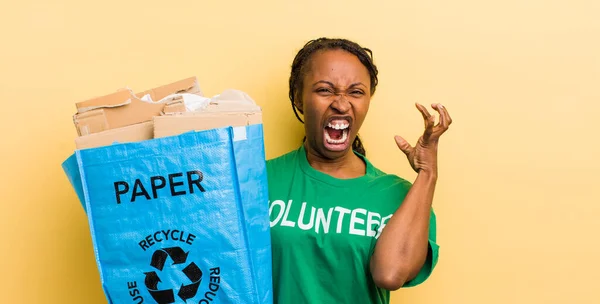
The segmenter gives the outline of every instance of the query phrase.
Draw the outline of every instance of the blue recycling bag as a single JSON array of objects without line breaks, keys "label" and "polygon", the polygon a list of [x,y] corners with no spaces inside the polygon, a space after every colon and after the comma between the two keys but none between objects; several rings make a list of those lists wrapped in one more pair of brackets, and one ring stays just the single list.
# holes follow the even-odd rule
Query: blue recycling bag
[{"label": "blue recycling bag", "polygon": [[133,143],[127,143],[77,151],[63,163],[63,168],[86,211],[102,285],[109,303],[272,303],[271,252],[268,209],[268,194],[262,124],[243,127],[228,127]]}]

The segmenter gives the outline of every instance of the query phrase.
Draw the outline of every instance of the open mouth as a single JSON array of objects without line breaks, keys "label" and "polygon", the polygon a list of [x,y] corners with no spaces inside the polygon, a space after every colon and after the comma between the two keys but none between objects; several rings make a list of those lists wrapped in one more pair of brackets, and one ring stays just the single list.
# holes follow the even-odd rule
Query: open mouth
[{"label": "open mouth", "polygon": [[350,128],[350,124],[349,120],[345,119],[331,119],[325,127],[324,132],[325,146],[330,150],[337,151],[341,151],[346,149],[348,145],[349,134]]}]

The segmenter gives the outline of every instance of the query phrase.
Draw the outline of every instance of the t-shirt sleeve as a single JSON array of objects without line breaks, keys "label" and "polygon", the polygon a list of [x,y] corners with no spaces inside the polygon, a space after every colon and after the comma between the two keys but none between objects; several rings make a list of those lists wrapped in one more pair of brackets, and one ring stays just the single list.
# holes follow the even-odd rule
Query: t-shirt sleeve
[{"label": "t-shirt sleeve", "polygon": [[404,284],[403,288],[416,286],[424,282],[429,278],[436,266],[438,261],[439,253],[439,246],[436,240],[436,217],[433,208],[431,211],[429,233],[429,245],[427,257],[425,262],[416,277],[409,281]]}]

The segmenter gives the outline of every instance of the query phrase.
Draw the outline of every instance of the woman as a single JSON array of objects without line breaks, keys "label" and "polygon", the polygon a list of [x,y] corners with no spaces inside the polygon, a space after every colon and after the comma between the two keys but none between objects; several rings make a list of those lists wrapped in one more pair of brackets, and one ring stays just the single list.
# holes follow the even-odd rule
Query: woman
[{"label": "woman", "polygon": [[296,150],[267,162],[272,238],[274,297],[276,303],[389,303],[389,291],[422,283],[431,273],[437,261],[439,247],[436,243],[435,216],[431,207],[437,176],[437,145],[440,135],[446,131],[451,120],[445,108],[439,104],[431,105],[440,115],[439,124],[435,125],[435,118],[421,105],[416,105],[426,121],[425,131],[414,148],[398,135],[394,140],[418,175],[413,184],[394,175],[384,173],[369,163],[357,134],[365,118],[378,81],[376,67],[368,50],[349,40],[322,38],[308,42],[294,59],[289,84],[289,94],[293,109],[304,116],[305,142]]}]

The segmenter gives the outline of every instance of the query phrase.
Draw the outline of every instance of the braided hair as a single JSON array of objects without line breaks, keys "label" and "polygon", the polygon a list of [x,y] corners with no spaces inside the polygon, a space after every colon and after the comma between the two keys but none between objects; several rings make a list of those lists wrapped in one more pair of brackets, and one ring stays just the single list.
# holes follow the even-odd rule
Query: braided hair
[{"label": "braided hair", "polygon": [[[301,50],[297,54],[293,61],[291,69],[291,74],[289,80],[289,96],[294,113],[296,117],[300,122],[305,123],[299,116],[298,112],[302,113],[302,109],[296,107],[295,101],[301,98],[304,77],[310,62],[311,56],[318,51],[323,50],[343,50],[356,56],[367,69],[370,76],[370,92],[372,96],[375,92],[378,81],[378,71],[376,66],[373,61],[372,51],[346,39],[335,39],[323,37],[307,42]],[[357,135],[352,144],[352,149],[356,152],[362,155],[367,155],[364,147],[358,135]]]}]

